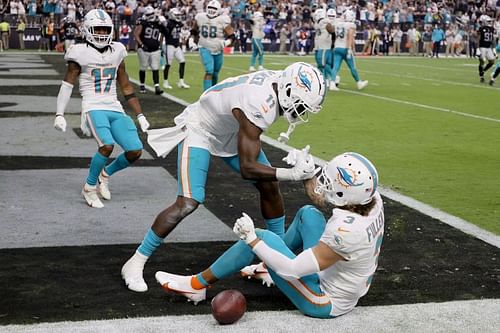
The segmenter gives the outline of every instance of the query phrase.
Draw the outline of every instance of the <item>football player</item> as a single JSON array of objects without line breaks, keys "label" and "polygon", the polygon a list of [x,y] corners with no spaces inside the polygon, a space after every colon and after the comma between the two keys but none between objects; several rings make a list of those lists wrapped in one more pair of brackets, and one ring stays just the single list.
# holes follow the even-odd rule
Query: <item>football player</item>
[{"label": "football player", "polygon": [[205,187],[211,156],[219,156],[244,179],[251,180],[260,193],[261,212],[269,229],[279,235],[284,236],[284,206],[277,181],[299,181],[313,176],[314,166],[312,159],[301,159],[293,168],[275,168],[271,166],[262,149],[260,135],[266,130],[282,115],[293,126],[307,121],[309,113],[316,113],[320,111],[326,91],[322,74],[314,67],[305,63],[294,63],[282,71],[260,71],[227,79],[205,91],[197,102],[188,106],[175,120],[177,126],[173,128],[148,131],[148,143],[161,157],[178,145],[178,196],[170,206],[158,214],[151,228],[134,254],[122,268],[122,276],[129,289],[141,293],[148,289],[143,277],[143,269],[146,262],[155,250],[162,244],[165,237],[187,216],[195,211],[205,198]]},{"label": "football player", "polygon": [[184,53],[180,45],[180,37],[183,24],[181,20],[181,13],[178,8],[173,8],[169,10],[169,16],[166,27],[165,42],[164,46],[165,48],[164,53],[166,56],[166,64],[163,72],[164,78],[163,87],[166,89],[173,89],[169,84],[168,79],[169,69],[175,57],[179,64],[179,78],[178,87],[187,89],[191,87],[185,83],[184,80],[185,62]]},{"label": "football player", "polygon": [[[335,29],[335,36],[336,36],[333,53],[334,65],[332,73],[332,77],[336,77],[338,72],[339,72],[342,61],[346,62],[357,85],[357,88],[360,90],[366,87],[369,82],[361,80],[356,68],[354,59],[355,37],[356,26],[354,22],[355,18],[355,13],[350,10],[346,10],[343,15],[343,21],[336,22]],[[330,90],[337,91],[340,89],[335,85],[331,85]]]},{"label": "football player", "polygon": [[79,29],[72,16],[67,16],[67,17],[63,19],[63,24],[61,29],[61,33],[64,39],[64,50],[67,51],[70,47],[71,45],[75,44],[75,41],[77,37]]},{"label": "football player", "polygon": [[328,62],[329,58],[332,58],[331,52],[332,40],[332,35],[334,32],[334,28],[332,22],[326,17],[326,13],[324,9],[320,8],[314,12],[315,44],[315,58],[318,68],[323,74],[328,85],[335,85],[335,80],[332,76],[332,68]]},{"label": "football player", "polygon": [[160,95],[164,92],[160,89],[159,82],[159,73],[161,52],[160,45],[160,34],[166,35],[165,26],[160,24],[158,16],[155,10],[152,6],[147,6],[142,17],[138,21],[134,31],[134,35],[138,48],[137,53],[139,58],[140,68],[139,74],[140,82],[140,93],[146,93],[145,85],[146,71],[148,66],[152,68],[152,73],[155,90],[155,95]]},{"label": "football player", "polygon": [[257,70],[264,70],[263,66],[264,48],[262,41],[265,35],[264,30],[265,20],[262,11],[256,11],[250,21],[252,28],[252,53],[249,70],[250,72],[255,71],[255,66],[257,58],[259,65]]},{"label": "football player", "polygon": [[[132,118],[125,113],[121,104],[117,99],[116,88],[116,83],[118,83],[126,100],[135,113],[143,133],[148,129],[149,124],[142,112],[141,107],[126,73],[124,59],[128,55],[122,43],[112,42],[113,35],[113,22],[107,13],[101,9],[94,9],[85,14],[82,30],[86,43],[72,45],[64,55],[68,65],[57,99],[57,108],[54,128],[66,132],[66,121],[64,117],[64,113],[70,99],[75,82],[79,78],[79,85],[82,98],[81,128],[83,133],[88,136],[93,135],[98,145],[98,150],[91,160],[88,177],[82,191],[83,196],[90,207],[99,208],[104,207],[97,193],[105,200],[110,200],[109,177],[115,173],[127,167],[141,156],[143,146]],[[106,167],[107,162],[116,142],[125,151]]]},{"label": "football player", "polygon": [[485,15],[481,15],[479,19],[481,25],[478,30],[479,42],[479,51],[477,54],[479,58],[479,64],[478,68],[481,83],[485,82],[484,74],[487,70],[493,66],[496,58],[493,48],[494,48],[494,38],[495,34],[494,29],[492,25],[492,20],[489,16]]},{"label": "football player", "polygon": [[203,90],[206,90],[217,83],[219,74],[223,64],[223,48],[232,45],[235,38],[234,32],[231,26],[231,19],[226,15],[221,13],[221,4],[216,0],[212,0],[207,3],[206,12],[196,14],[192,34],[196,38],[195,43],[199,43],[199,50],[202,63],[205,69],[205,74],[203,84]]},{"label": "football player", "polygon": [[[500,60],[498,60],[496,66],[495,70],[492,72],[491,77],[489,83],[489,85],[493,86],[495,83],[496,79],[500,73]],[[500,41],[498,41],[497,45],[495,50],[497,55],[500,54]]]},{"label": "football player", "polygon": [[[355,307],[359,299],[368,292],[376,271],[384,232],[384,217],[383,202],[377,190],[378,174],[372,163],[361,154],[346,152],[334,158],[322,168],[318,177],[305,182],[306,192],[316,206],[321,206],[325,203],[332,204],[334,208],[328,222],[318,209],[310,205],[302,207],[297,213],[283,239],[270,231],[255,229],[252,219],[245,213],[236,222],[233,230],[241,240],[231,247],[207,269],[193,276],[182,276],[159,271],[155,276],[164,289],[184,296],[196,303],[205,299],[207,287],[219,280],[238,272],[244,265],[248,265],[257,256],[264,262],[274,283],[304,315],[319,318],[333,318],[349,312]],[[301,151],[292,151],[297,157]]]}]

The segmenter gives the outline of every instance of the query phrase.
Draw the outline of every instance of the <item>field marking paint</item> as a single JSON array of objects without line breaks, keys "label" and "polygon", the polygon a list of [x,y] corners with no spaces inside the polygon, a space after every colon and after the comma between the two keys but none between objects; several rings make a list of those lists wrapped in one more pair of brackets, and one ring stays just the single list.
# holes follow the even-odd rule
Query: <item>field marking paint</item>
[{"label": "field marking paint", "polygon": [[419,68],[423,68],[435,70],[439,70],[452,71],[450,72],[457,71],[470,73],[470,70],[463,69],[451,67],[440,67],[436,66],[420,65],[404,63],[397,63],[391,62],[379,61],[378,64],[386,65],[390,65],[392,66],[394,65],[399,66],[412,67]]},{"label": "field marking paint", "polygon": [[[391,199],[431,217],[462,231],[498,248],[500,248],[500,237],[469,222],[414,199],[387,188],[380,186],[379,191],[381,194]],[[276,140],[265,135],[261,136],[262,141],[274,147],[287,152],[291,151],[294,147],[281,143]],[[166,93],[160,95],[184,106],[191,104],[186,101]],[[315,164],[322,166],[327,162],[314,156],[313,156]],[[150,91],[154,91],[154,88],[150,86],[145,87]],[[138,81],[134,79],[129,79],[137,85]],[[500,119],[492,119],[493,121],[500,122]],[[372,95],[377,98],[380,96]],[[363,93],[358,94],[365,95]],[[405,101],[397,101],[401,102]]]},{"label": "field marking paint", "polygon": [[443,112],[471,118],[483,120],[500,123],[500,119],[493,118],[471,114],[453,110],[445,108],[437,107],[408,101],[400,100],[388,97],[371,94],[350,90],[343,89],[340,91],[344,92],[378,99],[391,102],[396,103],[414,106],[435,111]]}]

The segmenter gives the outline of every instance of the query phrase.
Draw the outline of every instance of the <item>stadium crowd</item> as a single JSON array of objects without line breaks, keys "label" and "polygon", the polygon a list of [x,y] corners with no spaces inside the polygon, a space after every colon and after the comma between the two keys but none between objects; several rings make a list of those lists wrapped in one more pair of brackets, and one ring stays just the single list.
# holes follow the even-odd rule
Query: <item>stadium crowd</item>
[{"label": "stadium crowd", "polygon": [[[223,11],[231,17],[236,36],[235,52],[247,52],[252,37],[249,21],[253,12],[260,8],[266,20],[264,42],[267,51],[273,52],[307,54],[314,49],[313,11],[318,8],[335,8],[338,14],[349,8],[355,11],[358,34],[356,39],[364,54],[397,54],[404,50],[416,55],[420,51],[425,55],[432,56],[432,33],[437,24],[444,34],[441,44],[447,55],[465,54],[472,57],[477,44],[477,31],[480,15],[487,14],[495,20],[494,24],[497,35],[500,30],[500,0],[441,0],[437,1],[409,0],[311,0],[287,0],[283,1],[269,0],[222,0]],[[169,9],[175,7],[179,9],[183,18],[186,32],[190,31],[196,13],[204,11],[207,1],[201,0],[50,0],[0,0],[0,18],[3,23],[0,27],[3,39],[3,48],[8,49],[8,35],[14,32],[19,33],[19,48],[24,48],[22,41],[25,28],[38,28],[41,36],[39,47],[50,51],[62,43],[64,37],[59,34],[66,17],[79,24],[86,13],[93,8],[102,8],[112,17],[115,27],[116,39],[128,44],[128,40],[133,40],[132,32],[137,19],[142,16],[147,5],[151,5],[166,16]],[[184,48],[191,49],[195,46],[189,43],[189,34],[185,33],[181,41]]]}]

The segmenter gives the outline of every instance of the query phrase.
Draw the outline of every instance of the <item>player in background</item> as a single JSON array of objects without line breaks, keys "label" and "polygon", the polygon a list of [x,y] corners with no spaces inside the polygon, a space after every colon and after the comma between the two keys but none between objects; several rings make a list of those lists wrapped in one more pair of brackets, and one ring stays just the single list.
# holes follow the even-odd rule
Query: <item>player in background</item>
[{"label": "player in background", "polygon": [[[500,58],[497,62],[495,69],[492,73],[491,76],[489,83],[489,85],[493,86],[495,83],[496,79],[500,73]],[[497,57],[500,53],[500,39],[497,43],[495,51],[496,51]]]},{"label": "player in background", "polygon": [[481,83],[485,82],[484,75],[485,72],[494,65],[496,57],[494,49],[495,46],[494,41],[495,32],[492,24],[492,20],[489,16],[485,15],[481,15],[479,19],[481,25],[478,30],[479,48],[479,52],[476,52],[476,54],[479,58],[479,64],[478,68]]},{"label": "player in background", "polygon": [[[75,81],[79,79],[80,92],[82,96],[82,106],[81,129],[85,135],[94,137],[98,145],[98,150],[91,160],[88,177],[82,191],[83,196],[90,207],[102,208],[103,204],[98,196],[98,192],[106,200],[110,200],[109,177],[115,173],[127,167],[141,156],[143,146],[132,118],[125,113],[121,104],[117,99],[116,88],[116,83],[118,83],[126,100],[135,113],[143,133],[148,129],[149,124],[142,112],[141,107],[126,73],[124,58],[128,55],[122,43],[112,42],[114,34],[112,20],[104,10],[94,9],[85,14],[82,30],[86,43],[72,45],[64,55],[68,65],[57,99],[57,108],[54,128],[66,132],[66,121],[64,117],[64,113],[70,99]],[[113,150],[116,142],[124,151],[113,162],[106,166],[107,161]]]},{"label": "player in background", "polygon": [[327,86],[335,85],[335,80],[332,76],[332,68],[328,60],[332,57],[331,53],[332,39],[332,35],[334,32],[334,28],[330,20],[326,17],[326,13],[324,9],[320,8],[314,12],[314,19],[315,39],[314,43],[315,47],[315,58],[318,68],[322,73],[326,80]]},{"label": "player in background", "polygon": [[174,58],[179,62],[179,81],[177,87],[187,89],[191,87],[184,82],[185,62],[184,53],[180,45],[180,36],[183,25],[180,9],[176,8],[171,8],[168,14],[168,18],[166,26],[164,50],[164,54],[166,55],[166,63],[163,72],[164,79],[163,86],[166,89],[172,89],[168,81],[169,70]]},{"label": "player in background", "polygon": [[196,103],[189,105],[175,120],[177,127],[148,131],[148,142],[159,156],[164,156],[177,146],[178,150],[178,195],[174,203],[158,214],[151,228],[147,232],[141,244],[133,255],[122,268],[122,276],[129,289],[138,292],[148,291],[143,276],[143,269],[147,260],[163,242],[165,237],[187,216],[194,212],[205,200],[205,187],[211,156],[218,156],[244,179],[252,181],[260,194],[261,211],[268,229],[279,235],[284,237],[284,206],[278,181],[299,181],[313,176],[314,166],[312,159],[302,159],[291,168],[273,168],[264,153],[260,139],[261,134],[283,115],[289,123],[291,127],[307,121],[309,113],[319,113],[325,96],[326,89],[322,75],[315,67],[305,63],[294,63],[282,71],[259,71],[227,79],[205,91]]},{"label": "player in background", "polygon": [[153,81],[156,95],[160,95],[164,92],[160,89],[159,82],[159,74],[161,51],[160,46],[160,34],[165,34],[165,29],[164,25],[160,24],[158,16],[155,10],[152,6],[147,6],[142,17],[138,21],[134,30],[134,36],[138,48],[137,52],[139,60],[140,70],[139,69],[140,89],[140,93],[146,93],[145,85],[146,71],[150,66],[152,70]]},{"label": "player in background", "polygon": [[252,53],[249,70],[251,72],[256,70],[255,65],[258,58],[259,65],[257,70],[263,70],[264,47],[262,41],[265,35],[264,30],[265,20],[263,14],[260,10],[257,10],[249,21],[250,21],[252,29]]},{"label": "player in background", "polygon": [[[330,24],[333,26],[333,33],[331,33],[331,44],[330,49],[328,53],[327,63],[330,68],[330,74],[331,76],[333,72],[334,60],[334,55],[333,51],[335,43],[336,36],[335,33],[335,28],[336,24],[340,21],[340,18],[337,18],[337,14],[335,9],[333,8],[329,8],[326,13]],[[340,76],[337,74],[335,77],[335,86],[338,86],[340,83]],[[331,85],[331,80],[329,85],[330,87]]]},{"label": "player in background", "polygon": [[205,74],[203,84],[203,90],[206,90],[218,82],[219,73],[223,64],[223,53],[224,47],[232,45],[235,37],[229,16],[221,13],[221,4],[216,0],[212,0],[207,3],[206,12],[196,14],[192,31],[192,35],[195,36],[195,41],[200,46],[199,51],[202,63],[205,70]]},{"label": "player in background", "polygon": [[72,16],[67,16],[67,17],[63,19],[62,30],[61,32],[64,39],[64,50],[67,51],[70,47],[71,45],[75,44],[75,41],[77,37],[79,30],[79,29]]},{"label": "player in background", "polygon": [[[303,206],[296,214],[283,239],[269,230],[255,229],[252,219],[245,213],[236,221],[233,231],[242,239],[226,251],[207,269],[193,276],[184,276],[158,271],[155,276],[164,289],[184,296],[196,303],[205,299],[207,287],[219,280],[238,272],[240,268],[249,263],[257,256],[265,263],[276,286],[289,298],[299,311],[308,316],[319,318],[333,318],[347,313],[355,307],[359,299],[368,292],[377,268],[380,251],[384,233],[384,217],[383,202],[377,190],[378,174],[372,163],[361,154],[347,152],[335,157],[322,168],[318,177],[304,182],[306,192],[315,205],[321,206],[325,203],[331,204],[334,208],[328,222],[318,209],[310,205]],[[296,159],[300,152],[292,151]]]},{"label": "player in background", "polygon": [[[350,10],[346,10],[343,15],[343,21],[340,21],[335,24],[335,44],[333,52],[334,54],[334,65],[332,73],[332,77],[336,77],[337,73],[339,72],[342,61],[346,62],[356,83],[359,90],[363,89],[368,85],[368,81],[361,80],[357,71],[355,64],[354,56],[355,40],[356,26],[354,22],[355,18],[355,13]],[[330,86],[330,90],[335,91],[340,90],[334,85]]]}]

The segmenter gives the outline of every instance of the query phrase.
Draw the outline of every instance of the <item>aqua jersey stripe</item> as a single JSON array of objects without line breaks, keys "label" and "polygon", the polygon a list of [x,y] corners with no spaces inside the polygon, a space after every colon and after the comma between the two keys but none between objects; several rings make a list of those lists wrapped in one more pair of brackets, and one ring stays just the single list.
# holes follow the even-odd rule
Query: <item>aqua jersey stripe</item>
[{"label": "aqua jersey stripe", "polygon": [[377,172],[371,162],[369,161],[363,156],[359,154],[355,153],[349,153],[348,155],[352,156],[356,158],[362,162],[367,168],[371,174],[372,175],[373,183],[373,188],[372,193],[369,195],[372,196],[376,190],[378,185],[378,176]]}]

